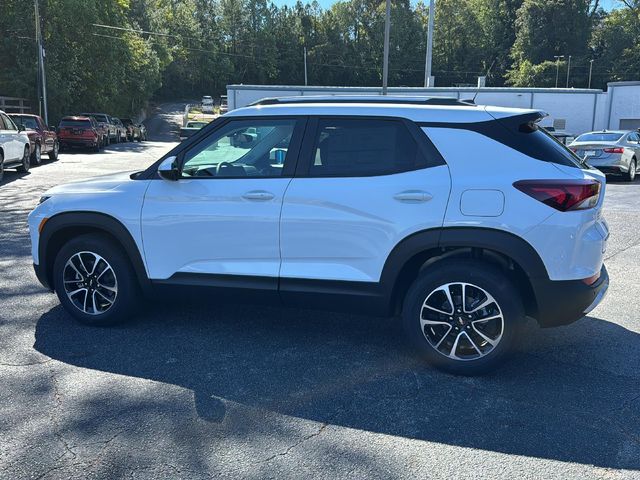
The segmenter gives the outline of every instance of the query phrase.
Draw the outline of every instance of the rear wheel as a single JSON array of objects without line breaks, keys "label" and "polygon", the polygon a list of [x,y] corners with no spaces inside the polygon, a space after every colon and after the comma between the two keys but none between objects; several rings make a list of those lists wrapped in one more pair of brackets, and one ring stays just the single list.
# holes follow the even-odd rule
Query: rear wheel
[{"label": "rear wheel", "polygon": [[57,141],[55,141],[52,149],[49,153],[48,155],[50,160],[52,161],[56,161],[58,158],[59,149],[59,145]]},{"label": "rear wheel", "polygon": [[406,335],[422,356],[438,368],[455,374],[470,375],[482,374],[494,368],[506,358],[514,345],[519,328],[524,322],[524,311],[519,293],[499,270],[492,265],[471,259],[467,260],[454,260],[449,263],[429,267],[420,274],[406,295],[403,308],[403,324]]},{"label": "rear wheel", "polygon": [[121,248],[100,234],[88,234],[74,238],[64,245],[56,257],[53,271],[55,291],[61,303],[70,314],[84,324],[106,326],[126,321],[134,312],[139,296],[139,291],[134,272],[128,258]]},{"label": "rear wheel", "polygon": [[633,158],[630,163],[628,171],[626,175],[625,176],[625,180],[629,182],[633,182],[635,179],[637,171],[637,159]]},{"label": "rear wheel", "polygon": [[35,146],[34,150],[31,155],[31,163],[34,165],[40,165],[42,160],[41,155],[41,147],[39,143],[36,143]]},{"label": "rear wheel", "polygon": [[24,151],[21,165],[17,167],[17,171],[21,173],[26,173],[29,171],[30,167],[30,149],[28,145],[26,145]]}]

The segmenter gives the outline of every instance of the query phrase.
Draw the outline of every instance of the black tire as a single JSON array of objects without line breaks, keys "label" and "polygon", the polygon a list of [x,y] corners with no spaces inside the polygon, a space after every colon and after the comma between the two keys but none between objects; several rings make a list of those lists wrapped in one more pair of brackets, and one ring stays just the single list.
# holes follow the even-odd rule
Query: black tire
[{"label": "black tire", "polygon": [[0,181],[2,181],[4,176],[4,158],[2,152],[0,152]]},{"label": "black tire", "polygon": [[[53,281],[56,294],[67,312],[82,323],[95,326],[106,326],[121,323],[127,320],[135,313],[137,304],[140,299],[140,291],[134,271],[127,256],[120,246],[114,243],[101,234],[86,234],[71,239],[61,248],[56,257],[53,270]],[[110,266],[116,281],[111,284],[118,288],[113,303],[101,313],[94,314],[86,313],[69,298],[65,289],[65,285],[70,285],[70,289],[81,285],[73,283],[69,284],[69,273],[74,273],[69,268],[65,274],[65,267],[68,261],[79,252],[91,252],[103,258]],[[84,260],[87,270],[92,270],[91,256],[84,253]],[[81,291],[73,297],[81,303],[85,300]],[[87,310],[97,311],[95,305],[91,307],[92,300],[88,300]],[[97,269],[104,264],[99,263]],[[64,283],[66,274],[67,284]],[[96,298],[100,298],[99,294]]]},{"label": "black tire", "polygon": [[58,155],[60,148],[60,147],[57,141],[55,141],[54,144],[53,148],[48,154],[49,159],[52,161],[57,161],[58,159]]},{"label": "black tire", "polygon": [[625,181],[629,182],[633,182],[635,180],[637,169],[637,159],[633,158],[630,163],[628,172],[624,175],[624,177]]},{"label": "black tire", "polygon": [[[407,293],[404,301],[402,315],[403,328],[409,340],[422,357],[437,368],[454,374],[465,375],[477,375],[485,373],[495,368],[504,361],[513,348],[521,328],[525,322],[525,316],[520,294],[502,272],[493,265],[473,259],[447,261],[428,267],[421,272]],[[502,337],[494,336],[493,340],[499,339],[497,344],[493,348],[477,334],[476,326],[453,306],[452,316],[445,315],[437,320],[450,321],[451,327],[447,325],[421,326],[421,319],[434,313],[422,306],[428,298],[439,298],[430,294],[440,295],[439,286],[460,282],[473,285],[465,287],[469,298],[469,292],[479,292],[473,286],[483,289],[495,299],[496,304],[490,304],[479,312],[485,312],[492,308],[494,313],[486,313],[487,317],[494,315],[496,306],[502,314]],[[458,354],[460,348],[466,347],[468,352],[475,352],[467,339],[474,336],[484,355],[474,359],[470,356],[463,360],[454,359],[447,356],[447,349],[451,355],[452,346],[459,345],[454,353]],[[437,351],[434,344],[438,338],[445,338]],[[484,324],[489,327],[494,327],[499,320],[493,320]],[[455,304],[458,298],[455,294],[455,286],[451,297]],[[477,326],[482,331],[484,327],[482,323]],[[491,333],[485,330],[484,333],[491,337]],[[459,338],[459,344],[455,343],[455,338]]]},{"label": "black tire", "polygon": [[29,171],[31,163],[30,162],[30,149],[28,145],[26,145],[24,151],[22,161],[22,163],[17,167],[17,171],[21,173],[26,173]]},{"label": "black tire", "polygon": [[42,161],[42,156],[41,158],[42,153],[40,144],[36,142],[34,150],[31,154],[31,158],[30,161],[32,165],[40,165]]}]

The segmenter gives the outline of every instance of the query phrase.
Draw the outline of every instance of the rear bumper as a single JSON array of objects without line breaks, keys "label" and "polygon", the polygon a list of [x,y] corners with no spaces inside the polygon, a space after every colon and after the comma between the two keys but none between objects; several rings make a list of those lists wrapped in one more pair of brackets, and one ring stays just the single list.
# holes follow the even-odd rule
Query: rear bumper
[{"label": "rear bumper", "polygon": [[538,307],[538,323],[543,327],[550,327],[570,324],[590,313],[605,297],[609,286],[609,277],[605,266],[603,265],[600,273],[600,277],[593,285],[588,285],[580,280],[562,281],[540,280],[536,281],[533,286],[536,294]]},{"label": "rear bumper", "polygon": [[89,147],[93,147],[97,145],[97,140],[91,139],[72,139],[60,138],[59,143],[64,146],[70,146]]}]

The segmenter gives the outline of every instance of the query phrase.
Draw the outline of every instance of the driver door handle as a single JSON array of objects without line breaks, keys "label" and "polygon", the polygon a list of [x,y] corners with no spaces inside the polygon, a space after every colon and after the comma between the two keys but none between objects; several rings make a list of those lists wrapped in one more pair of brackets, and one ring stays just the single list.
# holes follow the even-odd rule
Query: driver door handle
[{"label": "driver door handle", "polygon": [[417,190],[408,190],[399,193],[394,196],[394,199],[401,202],[413,203],[422,202],[426,202],[432,199],[432,195],[425,191]]},{"label": "driver door handle", "polygon": [[242,195],[243,198],[249,200],[265,201],[272,200],[275,196],[271,193],[266,191],[260,190],[256,190],[254,191],[249,191]]}]

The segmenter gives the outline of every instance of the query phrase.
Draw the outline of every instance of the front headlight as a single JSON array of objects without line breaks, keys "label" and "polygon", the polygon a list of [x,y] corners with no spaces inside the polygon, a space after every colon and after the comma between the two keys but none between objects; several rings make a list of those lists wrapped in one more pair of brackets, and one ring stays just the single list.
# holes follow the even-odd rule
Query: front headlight
[{"label": "front headlight", "polygon": [[50,198],[52,197],[50,196],[41,196],[39,200],[39,204],[41,204]]}]

